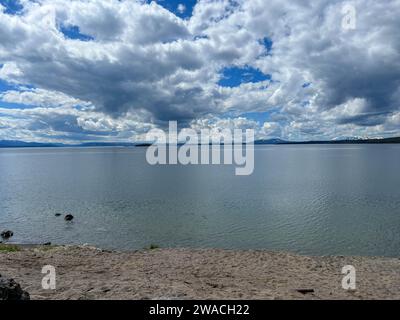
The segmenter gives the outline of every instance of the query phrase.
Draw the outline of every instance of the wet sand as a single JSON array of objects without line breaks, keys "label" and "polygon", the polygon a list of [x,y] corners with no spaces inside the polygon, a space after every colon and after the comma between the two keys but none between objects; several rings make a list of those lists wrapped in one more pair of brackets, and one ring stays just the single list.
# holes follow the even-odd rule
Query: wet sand
[{"label": "wet sand", "polygon": [[[312,257],[286,253],[248,250],[240,251],[212,249],[162,249],[121,252],[103,250],[87,246],[49,246],[23,247],[17,252],[0,251],[0,274],[4,277],[14,278],[31,295],[31,299],[400,299],[400,258],[351,257]],[[53,265],[56,269],[56,290],[44,290],[41,286],[43,274],[41,273],[43,265]],[[356,290],[343,290],[342,285],[342,267],[349,264],[356,268]],[[299,289],[312,289],[314,292],[300,293]]]}]

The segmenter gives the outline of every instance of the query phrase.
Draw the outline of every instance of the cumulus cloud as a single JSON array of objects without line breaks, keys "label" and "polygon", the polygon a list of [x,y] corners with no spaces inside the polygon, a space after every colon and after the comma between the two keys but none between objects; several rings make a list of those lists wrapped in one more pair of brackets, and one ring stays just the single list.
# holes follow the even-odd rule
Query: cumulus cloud
[{"label": "cumulus cloud", "polygon": [[29,105],[43,107],[56,107],[61,106],[65,107],[82,106],[88,106],[91,104],[68,96],[61,92],[57,92],[40,89],[29,89],[23,90],[23,87],[18,90],[10,90],[0,94],[0,100],[5,102],[21,104],[29,106]]},{"label": "cumulus cloud", "polygon": [[[167,120],[178,120],[182,127],[218,127],[249,126],[255,128],[259,137],[278,137],[288,139],[328,139],[347,135],[380,136],[399,134],[400,90],[400,49],[399,26],[400,4],[395,0],[381,2],[370,0],[336,1],[220,0],[199,0],[193,9],[191,18],[182,19],[155,2],[136,0],[22,0],[19,13],[0,8],[0,104],[9,103],[0,110],[0,138],[22,137],[29,131],[32,139],[88,140],[99,139],[134,139],[151,127],[165,127]],[[233,67],[239,69],[251,68],[269,76],[267,80],[228,87],[220,86],[223,71]],[[353,5],[356,13],[355,29],[347,30],[342,25],[344,4]],[[248,113],[266,113],[267,119],[246,118]],[[175,9],[181,13],[188,9],[182,4]],[[2,89],[1,82],[10,86]]]},{"label": "cumulus cloud", "polygon": [[183,13],[186,11],[186,6],[183,4],[178,4],[177,11],[178,9],[178,12],[182,14]]}]

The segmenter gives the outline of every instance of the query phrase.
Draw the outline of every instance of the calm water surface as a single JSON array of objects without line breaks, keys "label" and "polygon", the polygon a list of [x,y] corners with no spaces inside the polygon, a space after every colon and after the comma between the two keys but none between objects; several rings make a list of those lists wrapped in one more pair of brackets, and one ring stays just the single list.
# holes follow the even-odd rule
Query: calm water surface
[{"label": "calm water surface", "polygon": [[[165,247],[217,247],[221,248],[285,250],[305,254],[326,255],[330,254],[400,256],[400,145],[295,145],[289,146],[255,146],[255,170],[252,176],[235,176],[233,166],[149,166],[145,159],[146,148],[72,148],[0,149],[0,229],[14,230],[13,243],[87,243],[106,248],[125,249],[140,249],[153,243]],[[62,217],[55,217],[56,212],[73,214],[75,218],[72,223],[65,222]]]}]

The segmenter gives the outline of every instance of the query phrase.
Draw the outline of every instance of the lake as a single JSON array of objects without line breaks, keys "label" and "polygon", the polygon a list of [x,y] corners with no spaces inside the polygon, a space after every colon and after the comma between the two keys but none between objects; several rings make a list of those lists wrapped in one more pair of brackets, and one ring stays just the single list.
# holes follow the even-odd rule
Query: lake
[{"label": "lake", "polygon": [[[178,165],[150,166],[145,159],[146,148],[46,148],[0,149],[0,230],[9,229],[15,231],[11,242],[19,243],[92,244],[103,248],[127,250],[143,248],[153,244],[163,247],[213,247],[217,248],[282,250],[311,255],[354,255],[399,256],[400,244],[400,145],[255,145],[255,170],[251,176],[236,176],[232,165]],[[59,212],[63,214],[72,213],[75,218],[71,223],[54,214]]]}]

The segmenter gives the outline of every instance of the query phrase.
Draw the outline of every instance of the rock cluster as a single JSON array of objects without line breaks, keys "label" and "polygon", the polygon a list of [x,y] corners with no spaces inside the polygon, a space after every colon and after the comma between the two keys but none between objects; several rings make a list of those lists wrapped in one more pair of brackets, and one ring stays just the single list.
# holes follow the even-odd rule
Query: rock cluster
[{"label": "rock cluster", "polygon": [[0,300],[30,300],[30,296],[28,292],[22,290],[21,286],[12,279],[4,278],[0,275]]},{"label": "rock cluster", "polygon": [[7,240],[8,239],[12,237],[13,236],[13,232],[9,230],[5,230],[3,231],[2,231],[0,235],[1,237],[2,238]]}]

